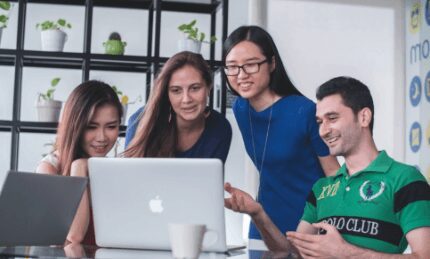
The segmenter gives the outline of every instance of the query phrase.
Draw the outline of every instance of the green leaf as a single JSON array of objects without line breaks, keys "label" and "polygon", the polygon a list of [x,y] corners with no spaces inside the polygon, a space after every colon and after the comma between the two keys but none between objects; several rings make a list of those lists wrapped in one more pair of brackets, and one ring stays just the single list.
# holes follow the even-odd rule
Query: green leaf
[{"label": "green leaf", "polygon": [[118,96],[122,96],[123,94],[123,92],[118,89],[115,85],[110,86],[112,87],[112,88]]},{"label": "green leaf", "polygon": [[183,25],[178,26],[178,28],[180,31],[184,31],[188,28],[186,24],[181,24]]},{"label": "green leaf", "polygon": [[57,23],[61,26],[64,27],[66,26],[66,22],[65,19],[58,19]]},{"label": "green leaf", "polygon": [[0,1],[0,8],[7,11],[10,10],[11,6],[10,2],[6,1]]},{"label": "green leaf", "polygon": [[203,32],[200,32],[199,34],[199,29],[195,26],[197,22],[197,20],[195,19],[188,24],[182,24],[177,28],[185,34],[188,35],[188,39],[190,39],[202,42],[208,43],[212,43],[216,41],[218,39],[214,36],[211,36],[210,41],[210,42],[204,40],[206,36],[207,35]]},{"label": "green leaf", "polygon": [[62,78],[57,77],[57,78],[52,79],[51,84],[52,87],[54,87],[58,84],[61,79]]},{"label": "green leaf", "polygon": [[42,99],[47,100],[48,100],[48,97],[44,94],[41,93],[40,96]]},{"label": "green leaf", "polygon": [[199,41],[203,42],[201,41],[203,41],[205,37],[205,33],[201,32],[200,34]]},{"label": "green leaf", "polygon": [[214,34],[212,37],[211,35],[210,42],[213,43],[217,41],[217,38]]},{"label": "green leaf", "polygon": [[5,15],[0,15],[0,22],[2,23],[6,23],[8,19],[9,18]]},{"label": "green leaf", "polygon": [[56,89],[51,88],[50,90],[49,88],[46,94],[46,97],[49,99],[53,99],[53,94],[55,90]]},{"label": "green leaf", "polygon": [[40,28],[42,31],[47,30],[52,30],[62,28],[72,28],[72,25],[65,20],[60,18],[56,21],[52,21],[48,20],[44,21],[41,23],[36,24],[36,28]]}]

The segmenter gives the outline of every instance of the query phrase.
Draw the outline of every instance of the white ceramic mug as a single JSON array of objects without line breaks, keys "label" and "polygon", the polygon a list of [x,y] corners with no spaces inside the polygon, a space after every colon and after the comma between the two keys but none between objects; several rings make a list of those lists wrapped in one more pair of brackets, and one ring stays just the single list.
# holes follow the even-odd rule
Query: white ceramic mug
[{"label": "white ceramic mug", "polygon": [[169,236],[171,247],[172,253],[174,258],[198,258],[201,251],[204,235],[208,230],[204,224],[184,224],[170,223],[168,226]]}]

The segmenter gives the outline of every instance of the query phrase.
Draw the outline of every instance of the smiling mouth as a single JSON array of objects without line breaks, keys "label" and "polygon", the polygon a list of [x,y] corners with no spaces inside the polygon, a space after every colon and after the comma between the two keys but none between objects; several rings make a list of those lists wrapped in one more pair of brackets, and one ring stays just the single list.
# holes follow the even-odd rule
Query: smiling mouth
[{"label": "smiling mouth", "polygon": [[240,83],[239,85],[239,89],[245,91],[250,89],[251,87],[251,83]]},{"label": "smiling mouth", "polygon": [[182,112],[183,111],[186,113],[190,113],[195,111],[196,109],[196,107],[192,106],[194,107],[182,108]]},{"label": "smiling mouth", "polygon": [[102,153],[106,152],[106,150],[108,146],[109,145],[104,145],[100,146],[90,146],[98,153]]},{"label": "smiling mouth", "polygon": [[340,138],[338,137],[328,137],[326,139],[325,137],[325,141],[330,145],[332,145]]}]

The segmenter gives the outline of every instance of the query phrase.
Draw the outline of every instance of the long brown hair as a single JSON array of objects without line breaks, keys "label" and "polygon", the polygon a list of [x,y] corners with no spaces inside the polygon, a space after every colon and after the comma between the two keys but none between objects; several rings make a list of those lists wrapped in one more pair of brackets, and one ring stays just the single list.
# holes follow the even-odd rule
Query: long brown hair
[{"label": "long brown hair", "polygon": [[118,121],[120,121],[122,116],[122,106],[115,91],[108,85],[102,82],[91,80],[83,83],[76,87],[69,96],[65,104],[57,132],[57,136],[55,145],[55,149],[58,153],[59,157],[59,167],[61,175],[70,175],[71,164],[76,159],[88,157],[88,155],[82,150],[81,143],[83,134],[97,108],[106,104],[113,105],[118,111],[119,116]]},{"label": "long brown hair", "polygon": [[200,54],[185,51],[177,53],[173,56],[165,63],[157,77],[149,98],[144,110],[139,116],[140,120],[135,135],[131,141],[128,148],[124,152],[124,157],[174,157],[176,152],[176,148],[178,141],[178,133],[176,121],[176,117],[173,111],[168,94],[168,88],[172,75],[178,70],[188,65],[194,68],[200,73],[208,88],[212,88],[212,73],[207,63]]}]

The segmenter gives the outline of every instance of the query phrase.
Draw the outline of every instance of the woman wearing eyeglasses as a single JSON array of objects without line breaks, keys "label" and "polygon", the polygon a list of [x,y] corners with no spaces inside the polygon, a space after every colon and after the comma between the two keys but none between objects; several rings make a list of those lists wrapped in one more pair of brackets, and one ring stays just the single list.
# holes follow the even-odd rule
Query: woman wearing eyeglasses
[{"label": "woman wearing eyeglasses", "polygon": [[[334,174],[339,167],[337,160],[329,154],[329,150],[319,136],[317,124],[315,118],[316,107],[314,103],[299,92],[291,82],[284,67],[277,49],[270,35],[264,30],[255,26],[242,26],[230,34],[224,45],[224,71],[231,89],[238,97],[233,106],[234,114],[240,128],[247,153],[252,160],[260,175],[260,183],[257,199],[275,224],[282,233],[295,230],[302,215],[306,199],[314,182],[324,175]],[[250,241],[261,239],[260,233],[252,222],[249,234]]]}]

